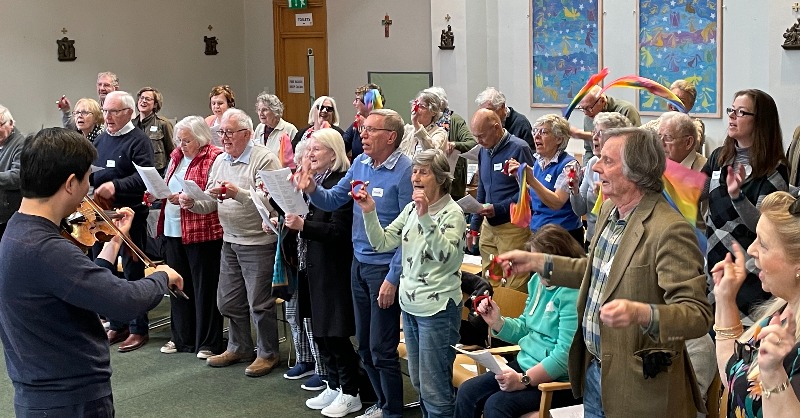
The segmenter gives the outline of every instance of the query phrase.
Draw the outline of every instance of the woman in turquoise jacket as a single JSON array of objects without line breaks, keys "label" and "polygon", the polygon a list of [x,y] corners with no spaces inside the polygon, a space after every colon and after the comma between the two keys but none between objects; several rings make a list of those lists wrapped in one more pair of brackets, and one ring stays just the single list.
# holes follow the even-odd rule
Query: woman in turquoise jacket
[{"label": "woman in turquoise jacket", "polygon": [[[518,318],[503,317],[497,304],[489,299],[482,301],[476,310],[492,329],[493,335],[508,342],[520,345],[521,349],[514,361],[509,362],[503,374],[498,375],[488,372],[468,380],[458,390],[456,401],[456,417],[467,418],[483,416],[487,418],[504,417],[516,417],[539,409],[541,394],[537,387],[539,383],[568,380],[567,363],[569,348],[578,325],[576,305],[578,290],[574,289],[544,285],[535,273],[528,285],[528,296],[525,309]],[[528,244],[528,250],[577,258],[585,257],[583,249],[563,227],[550,223],[535,232]],[[553,407],[564,406],[576,403],[569,391],[559,391],[554,394]]]}]

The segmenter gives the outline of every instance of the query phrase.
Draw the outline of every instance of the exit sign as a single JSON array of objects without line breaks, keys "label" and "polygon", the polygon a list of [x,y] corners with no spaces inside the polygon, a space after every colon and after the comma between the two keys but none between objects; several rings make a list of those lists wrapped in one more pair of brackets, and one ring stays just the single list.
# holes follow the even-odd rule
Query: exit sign
[{"label": "exit sign", "polygon": [[292,9],[302,9],[307,7],[307,0],[288,0],[289,8]]}]

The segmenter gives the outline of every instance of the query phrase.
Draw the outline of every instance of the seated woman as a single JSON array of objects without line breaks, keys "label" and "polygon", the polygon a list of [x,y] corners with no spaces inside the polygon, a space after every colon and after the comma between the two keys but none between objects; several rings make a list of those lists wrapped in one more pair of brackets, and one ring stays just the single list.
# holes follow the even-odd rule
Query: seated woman
[{"label": "seated woman", "polygon": [[320,96],[315,101],[311,107],[308,120],[309,126],[302,129],[297,132],[291,142],[292,147],[296,152],[297,146],[300,142],[309,140],[313,132],[318,131],[323,128],[323,123],[328,122],[325,127],[329,127],[337,131],[341,135],[345,134],[339,126],[339,115],[335,100],[331,97],[325,96]]},{"label": "seated woman", "polygon": [[93,99],[89,98],[82,98],[76,102],[75,108],[72,114],[77,131],[83,135],[88,141],[93,143],[95,138],[103,132],[104,119],[99,103]]},{"label": "seated woman", "polygon": [[[528,297],[523,314],[518,318],[503,317],[497,304],[489,299],[482,300],[476,310],[491,328],[494,335],[508,342],[520,345],[521,350],[502,375],[488,372],[468,380],[459,388],[456,400],[456,417],[464,417],[516,417],[539,409],[541,393],[537,387],[539,383],[568,380],[567,362],[569,349],[578,325],[576,302],[578,291],[574,289],[544,285],[539,279],[538,274],[534,274],[528,285]],[[529,251],[542,252],[576,258],[585,258],[584,250],[563,227],[551,224],[544,226],[535,232],[528,243]],[[569,391],[558,391],[554,393],[553,407],[568,406],[576,403]]]},{"label": "seated woman", "polygon": [[454,401],[452,382],[455,351],[452,347],[458,342],[461,311],[461,263],[465,242],[466,222],[461,208],[449,195],[451,180],[449,163],[441,150],[426,150],[417,154],[413,160],[411,180],[414,187],[412,198],[395,220],[384,229],[381,225],[375,209],[375,202],[363,186],[354,196],[357,204],[362,208],[366,232],[370,243],[376,251],[387,251],[401,246],[403,257],[398,295],[402,312],[403,327],[408,354],[409,376],[420,397],[420,404],[425,417],[453,417]]},{"label": "seated woman", "polygon": [[[577,183],[580,171],[580,167],[576,159],[565,151],[570,137],[568,121],[559,115],[551,114],[540,117],[534,124],[533,131],[536,164],[527,167],[527,183],[533,190],[531,207],[533,212],[530,225],[530,229],[535,232],[543,226],[549,224],[556,224],[565,228],[581,246],[584,242],[584,232],[581,220],[572,209],[569,199],[569,182]],[[515,172],[517,165],[516,161],[510,160],[509,172]],[[574,171],[574,178],[570,178],[570,171]]]},{"label": "seated woman", "polygon": [[421,151],[429,149],[438,149],[443,151],[447,151],[448,135],[447,131],[436,123],[442,115],[443,108],[441,98],[437,94],[427,91],[423,91],[418,94],[416,99],[412,101],[411,112],[411,117],[412,125],[405,125],[405,133],[399,147],[400,151],[412,159],[415,155]]},{"label": "seated woman", "polygon": [[760,271],[759,277],[762,289],[775,295],[766,303],[756,324],[744,332],[736,297],[748,274],[745,257],[740,246],[733,243],[733,257],[729,254],[711,269],[716,300],[715,322],[717,361],[723,383],[729,390],[728,417],[795,417],[800,416],[800,355],[800,337],[796,325],[800,311],[800,240],[800,201],[785,192],[775,192],[765,197],[761,206],[761,215],[756,228],[756,239],[747,250]]}]

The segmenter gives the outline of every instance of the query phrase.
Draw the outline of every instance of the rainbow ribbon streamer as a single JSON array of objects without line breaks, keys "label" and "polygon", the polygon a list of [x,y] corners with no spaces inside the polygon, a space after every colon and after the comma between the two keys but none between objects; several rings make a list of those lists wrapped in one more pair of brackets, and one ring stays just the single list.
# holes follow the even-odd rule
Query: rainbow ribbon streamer
[{"label": "rainbow ribbon streamer", "polygon": [[617,79],[608,84],[601,90],[600,94],[612,87],[626,87],[646,90],[652,94],[667,100],[675,106],[681,113],[686,113],[685,107],[682,102],[671,90],[655,81],[647,78],[633,75],[629,75]]},{"label": "rainbow ribbon streamer", "polygon": [[608,75],[609,71],[607,67],[602,69],[599,73],[592,75],[587,82],[576,95],[567,107],[563,110],[563,118],[569,119],[572,112],[593,86],[597,85]]},{"label": "rainbow ribbon streamer", "polygon": [[367,91],[364,95],[364,102],[368,109],[372,110],[379,109],[383,109],[383,99],[378,89],[372,89]]}]

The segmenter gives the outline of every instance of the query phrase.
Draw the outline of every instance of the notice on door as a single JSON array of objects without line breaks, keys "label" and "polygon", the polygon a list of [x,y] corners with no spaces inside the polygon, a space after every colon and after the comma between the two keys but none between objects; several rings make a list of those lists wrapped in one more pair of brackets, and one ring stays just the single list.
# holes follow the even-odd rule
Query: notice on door
[{"label": "notice on door", "polygon": [[301,94],[305,93],[305,78],[302,76],[288,76],[288,93],[296,93]]},{"label": "notice on door", "polygon": [[313,26],[313,22],[312,13],[299,13],[295,15],[296,25],[297,26]]}]

